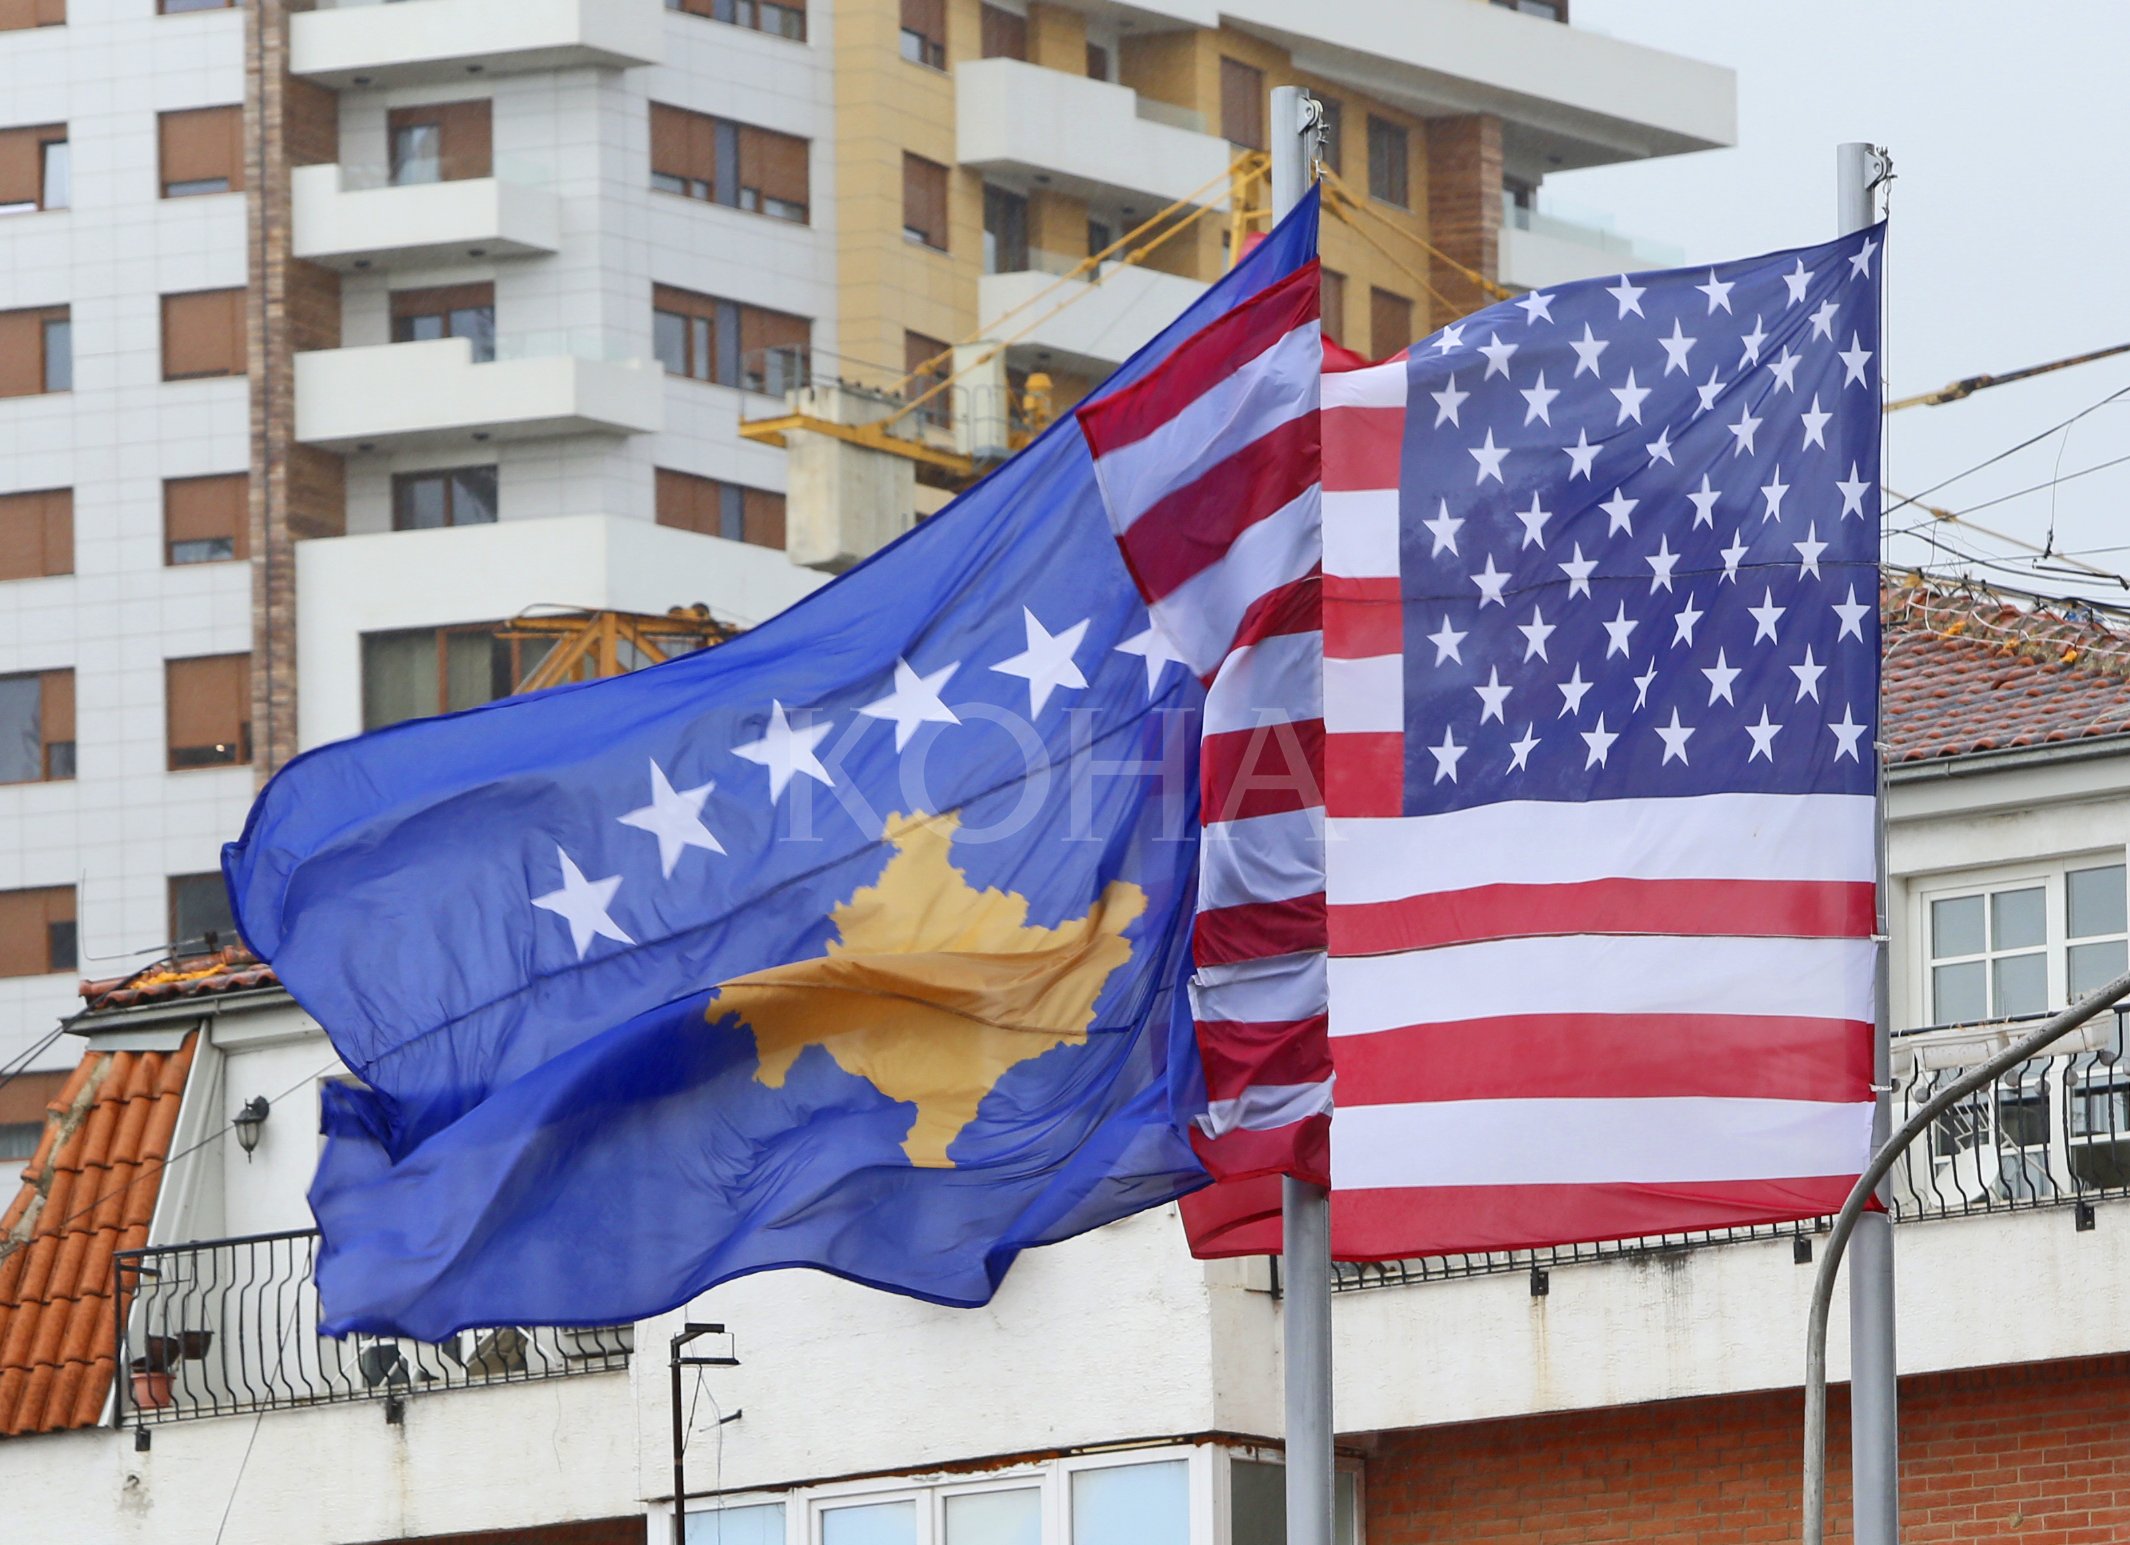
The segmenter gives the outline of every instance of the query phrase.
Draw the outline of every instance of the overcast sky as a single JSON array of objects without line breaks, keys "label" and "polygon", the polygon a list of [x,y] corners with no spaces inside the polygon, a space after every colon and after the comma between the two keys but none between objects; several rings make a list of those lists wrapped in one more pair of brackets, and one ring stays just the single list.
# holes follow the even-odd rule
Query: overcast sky
[{"label": "overcast sky", "polygon": [[[1833,147],[1844,140],[1888,145],[1896,166],[1888,275],[1888,398],[2130,340],[2130,4],[2114,0],[1573,0],[1576,26],[1730,66],[1738,73],[1738,148],[1552,176],[1544,188],[1563,213],[1605,212],[1624,234],[1683,250],[1688,263],[1739,257],[1834,235]],[[1892,414],[1885,483],[1914,495],[2130,385],[2130,354],[1952,404]],[[1974,520],[2042,544],[2054,518],[2056,547],[2114,571],[2130,572],[2130,462],[2048,493],[2036,493],[1975,514]],[[1927,498],[1954,512],[2054,477],[2059,452],[2064,473],[2130,454],[2130,393],[2072,428]],[[2058,595],[2080,589],[2130,603],[2130,589],[2031,569],[2008,546],[1947,528],[1968,551],[2011,562],[2013,573],[1976,569],[2008,584]],[[1889,549],[1902,562],[1932,556],[1912,539]]]}]

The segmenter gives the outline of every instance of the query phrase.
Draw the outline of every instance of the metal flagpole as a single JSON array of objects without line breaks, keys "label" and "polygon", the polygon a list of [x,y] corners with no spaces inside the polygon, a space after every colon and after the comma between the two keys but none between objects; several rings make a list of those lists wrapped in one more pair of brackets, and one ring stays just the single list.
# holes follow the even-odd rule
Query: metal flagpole
[{"label": "metal flagpole", "polygon": [[[1890,1211],[1874,1211],[1857,1219],[1850,1259],[1851,1390],[1853,1527],[1856,1545],[1899,1545],[1898,1412],[1893,1235]],[[1878,1153],[1891,1137],[1891,1058],[1885,783],[1883,759],[1874,757],[1878,778],[1875,828],[1877,881],[1874,1068],[1875,1107],[1871,1135],[1871,1152]],[[1887,168],[1884,156],[1868,143],[1850,142],[1837,145],[1838,232],[1848,234],[1875,222],[1873,189]],[[1890,1181],[1882,1181],[1877,1194],[1882,1207],[1891,1207]]]},{"label": "metal flagpole", "polygon": [[[1333,1545],[1334,1483],[1330,1228],[1330,1201],[1326,1189],[1289,1177],[1282,1181],[1286,1527],[1286,1545]],[[1299,87],[1278,87],[1270,93],[1271,209],[1275,222],[1302,200],[1312,176],[1322,108]]]}]

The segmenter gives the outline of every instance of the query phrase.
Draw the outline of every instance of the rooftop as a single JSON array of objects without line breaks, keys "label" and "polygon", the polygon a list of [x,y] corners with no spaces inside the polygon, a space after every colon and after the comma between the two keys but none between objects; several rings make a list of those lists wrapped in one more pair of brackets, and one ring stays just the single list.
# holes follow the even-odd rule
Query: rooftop
[{"label": "rooftop", "polygon": [[2084,602],[2054,601],[1971,583],[1957,585],[1912,579],[1882,591],[1885,759],[1895,764],[2130,734],[2130,621]]},{"label": "rooftop", "polygon": [[145,1004],[279,986],[273,969],[238,944],[204,954],[162,960],[126,976],[82,982],[80,992],[88,1011],[128,1008]]}]

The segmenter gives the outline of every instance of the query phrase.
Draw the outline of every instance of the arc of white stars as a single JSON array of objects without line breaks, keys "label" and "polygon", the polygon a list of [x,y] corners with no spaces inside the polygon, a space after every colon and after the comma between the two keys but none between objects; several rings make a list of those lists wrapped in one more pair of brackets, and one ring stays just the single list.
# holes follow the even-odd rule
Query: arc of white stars
[{"label": "arc of white stars", "polygon": [[658,839],[662,876],[669,879],[686,849],[692,847],[719,854],[726,851],[701,818],[702,806],[715,785],[709,780],[694,788],[675,791],[660,764],[650,759],[651,803],[615,818],[619,823],[648,833]]},{"label": "arc of white stars", "polygon": [[1460,427],[1459,416],[1461,405],[1472,394],[1458,390],[1454,372],[1444,389],[1428,393],[1437,405],[1437,413],[1433,427],[1439,428],[1446,422],[1454,427]]},{"label": "arc of white stars", "polygon": [[561,888],[530,899],[533,906],[559,915],[568,925],[577,958],[582,961],[594,937],[602,937],[624,944],[634,944],[635,940],[614,922],[609,911],[615,894],[622,882],[619,875],[596,880],[587,879],[568,853],[557,844],[556,852],[562,875]]},{"label": "arc of white stars", "polygon": [[773,699],[770,717],[762,738],[733,747],[733,754],[764,767],[769,772],[771,804],[775,804],[795,776],[801,774],[832,788],[834,780],[818,759],[817,748],[832,730],[832,721],[826,719],[794,728],[781,701]]},{"label": "arc of white stars", "polygon": [[[958,716],[940,699],[939,692],[960,668],[955,661],[922,676],[903,659],[897,658],[892,692],[859,708],[860,715],[894,722],[896,751],[902,751],[924,722],[960,724]],[[1157,635],[1151,627],[1139,637],[1148,640],[1145,649],[1118,645],[1125,653],[1146,654],[1150,692],[1157,683],[1161,665],[1152,655]]]},{"label": "arc of white stars", "polygon": [[1049,698],[1058,688],[1083,689],[1087,681],[1073,658],[1088,629],[1090,619],[1084,619],[1052,635],[1029,608],[1023,606],[1025,650],[991,667],[993,671],[1022,678],[1028,683],[1031,720],[1039,716]]},{"label": "arc of white stars", "polygon": [[1844,366],[1844,385],[1854,384],[1868,388],[1863,368],[1872,357],[1872,352],[1861,347],[1859,335],[1853,330],[1850,349],[1837,353]]},{"label": "arc of white stars", "polygon": [[[1175,651],[1163,630],[1151,625],[1146,629],[1114,646],[1114,651],[1143,658],[1147,674],[1147,688],[1150,700],[1157,692],[1161,678],[1170,663],[1183,663],[1183,657]],[[898,749],[900,749],[900,729],[898,725]]]},{"label": "arc of white stars", "polygon": [[1592,730],[1579,732],[1587,747],[1586,768],[1605,767],[1611,746],[1619,737],[1617,732],[1608,732],[1605,726],[1605,717],[1601,712]]},{"label": "arc of white stars", "polygon": [[1684,765],[1690,765],[1686,748],[1688,739],[1693,732],[1693,726],[1682,725],[1676,705],[1671,713],[1669,726],[1653,726],[1654,731],[1665,744],[1660,766],[1676,758]]},{"label": "arc of white stars", "polygon": [[1509,360],[1519,346],[1513,343],[1504,344],[1499,340],[1498,332],[1491,335],[1488,343],[1479,346],[1478,352],[1486,357],[1489,362],[1481,380],[1491,379],[1497,373],[1508,379],[1509,373]]},{"label": "arc of white stars", "polygon": [[1773,765],[1772,746],[1775,734],[1784,726],[1771,720],[1764,705],[1757,725],[1749,725],[1744,728],[1754,744],[1747,759],[1765,758]]},{"label": "arc of white stars", "polygon": [[1508,452],[1508,447],[1496,447],[1490,426],[1487,431],[1483,446],[1468,449],[1477,464],[1476,486],[1490,479],[1498,483],[1503,483],[1502,463]]}]

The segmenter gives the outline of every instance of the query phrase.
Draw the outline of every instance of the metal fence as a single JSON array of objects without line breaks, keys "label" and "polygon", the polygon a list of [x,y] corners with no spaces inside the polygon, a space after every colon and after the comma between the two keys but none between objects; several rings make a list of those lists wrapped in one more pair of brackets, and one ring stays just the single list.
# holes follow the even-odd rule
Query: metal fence
[{"label": "metal fence", "polygon": [[361,1400],[399,1401],[425,1393],[626,1368],[633,1345],[632,1326],[580,1330],[510,1326],[466,1331],[439,1344],[389,1336],[322,1337],[317,1331],[318,1303],[314,1280],[317,1234],[303,1231],[121,1251],[114,1257],[119,1361],[127,1376],[119,1381],[114,1424],[136,1428],[192,1418]]},{"label": "metal fence", "polygon": [[[2024,1062],[1947,1112],[1910,1148],[1892,1172],[1893,1216],[1899,1223],[2045,1208],[2074,1209],[2079,1227],[2089,1226],[2094,1203],[2130,1195],[2130,1056],[2123,1055],[2127,1012],[2099,1021],[2098,1046],[2072,1038],[2061,1051]],[[1813,1237],[1831,1225],[1831,1217],[1806,1222],[1704,1231],[1521,1251],[1465,1254],[1376,1263],[1337,1263],[1333,1289],[1345,1291],[1503,1273],[1533,1273],[1533,1292],[1544,1292],[1551,1268],[1598,1261],[1668,1256],[1695,1249],[1749,1240],[1791,1239],[1796,1260],[1810,1260]],[[1975,1042],[1995,1037],[2005,1044],[2041,1023],[2037,1018],[1974,1031],[1964,1043],[1922,1033],[1897,1037],[1893,1124],[1896,1129],[1928,1100],[1992,1053],[1975,1049]]]}]

